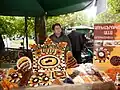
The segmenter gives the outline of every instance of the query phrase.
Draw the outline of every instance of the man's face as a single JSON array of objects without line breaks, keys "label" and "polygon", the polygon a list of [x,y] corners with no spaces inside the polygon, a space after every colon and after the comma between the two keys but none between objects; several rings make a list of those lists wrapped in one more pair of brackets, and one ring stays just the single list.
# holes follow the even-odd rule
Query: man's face
[{"label": "man's face", "polygon": [[62,31],[60,26],[58,25],[57,24],[54,28],[54,33],[57,34],[61,34]]}]

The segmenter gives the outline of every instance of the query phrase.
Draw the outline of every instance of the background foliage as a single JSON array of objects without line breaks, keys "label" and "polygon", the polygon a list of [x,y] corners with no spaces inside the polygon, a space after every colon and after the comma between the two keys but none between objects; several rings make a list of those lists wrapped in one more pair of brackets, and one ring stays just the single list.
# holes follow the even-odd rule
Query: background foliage
[{"label": "background foliage", "polygon": [[[72,26],[86,25],[90,26],[94,24],[95,23],[107,23],[120,22],[120,0],[108,0],[108,10],[105,12],[101,14],[97,15],[97,17],[93,19],[94,18],[88,18],[89,13],[87,14],[82,11],[68,14],[58,16],[48,17],[47,19],[46,28],[47,32],[51,32],[51,28],[52,24],[53,24],[57,22],[60,22],[58,23],[62,24],[63,28],[69,27]],[[0,16],[0,33],[8,36],[9,37],[16,36],[14,35],[21,37],[19,36],[23,36],[25,34],[24,31],[24,17],[18,17],[4,16]],[[34,32],[34,19],[33,17],[29,17],[28,20],[28,33],[29,37],[33,36]]]}]

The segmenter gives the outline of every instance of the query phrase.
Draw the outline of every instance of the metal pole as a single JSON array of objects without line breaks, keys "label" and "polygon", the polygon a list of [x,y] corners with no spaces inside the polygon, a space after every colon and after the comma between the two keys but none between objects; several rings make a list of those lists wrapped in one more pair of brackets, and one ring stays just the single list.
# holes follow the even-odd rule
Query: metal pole
[{"label": "metal pole", "polygon": [[34,20],[34,24],[35,28],[34,26],[35,32],[35,40],[36,44],[38,44],[37,41],[37,33],[36,28],[37,18],[36,16]]},{"label": "metal pole", "polygon": [[22,38],[23,40],[23,52],[25,53],[24,47],[25,49],[24,44],[24,37]]},{"label": "metal pole", "polygon": [[27,23],[27,18],[29,17],[25,16],[25,31],[26,43],[26,47],[28,53],[28,36]]}]

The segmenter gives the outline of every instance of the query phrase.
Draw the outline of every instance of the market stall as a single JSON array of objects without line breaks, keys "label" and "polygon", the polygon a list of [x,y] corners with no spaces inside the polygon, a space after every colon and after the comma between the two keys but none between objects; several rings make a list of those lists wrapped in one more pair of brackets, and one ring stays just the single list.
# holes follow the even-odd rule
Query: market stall
[{"label": "market stall", "polygon": [[103,71],[98,70],[94,65],[90,63],[82,64],[78,65],[74,57],[73,57],[71,52],[69,51],[66,52],[66,47],[67,43],[65,42],[61,42],[57,44],[54,44],[50,38],[47,38],[43,45],[39,45],[33,44],[35,45],[31,45],[30,44],[33,55],[33,61],[32,61],[27,57],[22,57],[18,60],[16,64],[16,68],[11,68],[7,70],[1,70],[1,80],[0,84],[2,89],[4,90],[21,89],[23,86],[25,90],[35,89],[34,90],[42,89],[46,90],[48,89],[59,90],[57,89],[66,90],[80,89],[85,90],[115,90],[115,86],[114,83],[110,77]]},{"label": "market stall", "polygon": [[[0,70],[0,80],[1,78],[0,85],[0,89],[7,90],[13,89],[24,90],[35,90],[42,89],[49,90],[47,89],[64,90],[71,90],[75,89],[75,90],[79,89],[84,90],[115,90],[114,82],[111,79],[106,73],[106,72],[101,71],[98,69],[92,64],[85,64],[77,65],[76,61],[75,60],[72,56],[71,52],[67,52],[67,53],[64,52],[66,44],[67,43],[60,43],[56,45],[51,42],[52,41],[48,39],[44,44],[40,46],[38,45],[33,45],[32,44],[31,49],[33,52],[33,60],[32,60],[27,57],[23,57],[17,60],[16,67],[8,69]],[[45,26],[44,19],[43,19],[46,14],[49,16],[54,15],[58,15],[76,11],[81,10],[87,7],[91,6],[94,0],[72,0],[68,3],[67,1],[63,0],[58,0],[60,1],[54,0],[50,1],[42,0],[36,0],[38,1],[32,0],[23,0],[19,1],[11,0],[13,1],[6,0],[2,0],[0,4],[0,14],[3,15],[7,15],[14,16],[12,15],[19,16],[26,16],[25,21],[27,21],[27,16],[34,16],[41,17],[38,21],[39,23],[39,20],[42,20],[40,24],[43,28],[38,29],[40,34],[42,31],[44,35],[45,33]],[[27,22],[25,23],[26,37],[27,35]],[[100,53],[100,57],[99,59],[101,60],[101,56],[105,56],[104,55]],[[109,54],[107,51],[107,56],[109,56]],[[97,0],[95,1],[99,1],[101,0]],[[102,59],[104,62],[105,60]],[[26,42],[28,42],[27,39]]]},{"label": "market stall", "polygon": [[115,83],[118,86],[120,86],[120,57],[119,59],[120,53],[120,43],[119,45],[120,39],[120,23],[111,23],[107,24],[107,23],[105,24],[95,24],[94,29],[94,54],[93,63],[98,69],[106,72]]}]

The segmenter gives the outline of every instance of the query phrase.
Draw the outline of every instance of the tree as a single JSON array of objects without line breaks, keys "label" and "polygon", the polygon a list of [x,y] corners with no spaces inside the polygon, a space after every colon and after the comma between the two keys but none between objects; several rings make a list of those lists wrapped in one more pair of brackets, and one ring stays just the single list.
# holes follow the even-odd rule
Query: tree
[{"label": "tree", "polygon": [[[24,17],[17,17],[5,16],[1,16],[0,19],[0,33],[4,35],[7,35],[9,37],[16,36],[14,35],[23,36],[25,35],[25,22]],[[32,17],[28,17],[28,36],[33,36],[30,34],[33,34],[34,30],[34,18]]]},{"label": "tree", "polygon": [[13,17],[7,17],[1,16],[0,21],[0,27],[1,25],[0,29],[0,33],[3,34],[8,35],[10,38],[15,32],[15,27],[14,22],[15,18]]},{"label": "tree", "polygon": [[47,25],[46,23],[47,31],[50,32],[51,32],[51,26],[55,23],[60,23],[64,29],[66,27],[74,26],[79,25],[77,26],[82,25],[88,25],[89,23],[89,21],[86,14],[83,12],[76,12],[74,13],[73,13],[62,15],[50,17],[47,18]]},{"label": "tree", "polygon": [[119,14],[120,12],[120,0],[108,0],[109,8],[110,12],[114,14]]},{"label": "tree", "polygon": [[[15,24],[16,27],[16,31],[17,35],[24,36],[25,34],[25,22],[24,17],[21,17],[16,19],[14,24]],[[29,16],[27,22],[28,28],[27,26],[28,34],[29,38],[31,35],[32,33],[33,35],[34,29],[34,18],[30,17]]]},{"label": "tree", "polygon": [[108,0],[108,10],[105,12],[97,16],[95,22],[93,23],[109,23],[120,22],[120,0]]},{"label": "tree", "polygon": [[119,19],[120,15],[118,14],[113,14],[109,12],[105,12],[97,16],[95,21],[93,22],[96,23],[111,23],[120,22],[120,17]]}]

